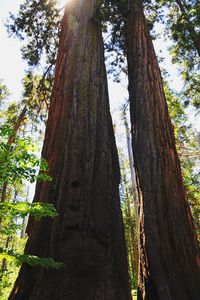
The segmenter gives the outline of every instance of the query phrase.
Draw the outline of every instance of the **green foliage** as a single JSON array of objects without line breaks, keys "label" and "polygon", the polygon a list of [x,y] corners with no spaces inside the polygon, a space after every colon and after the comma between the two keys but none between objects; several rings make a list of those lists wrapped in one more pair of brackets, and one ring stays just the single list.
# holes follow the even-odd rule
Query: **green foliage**
[{"label": "green foliage", "polygon": [[49,68],[42,76],[36,75],[34,75],[32,71],[28,71],[26,76],[23,79],[23,98],[21,102],[27,109],[27,114],[31,120],[32,120],[37,123],[38,120],[41,120],[45,122],[47,118],[48,109],[50,101],[54,75],[53,77]]},{"label": "green foliage", "polygon": [[[12,238],[12,243],[11,247],[7,248],[0,247],[0,259],[6,260],[6,269],[2,270],[1,268],[0,273],[0,299],[3,300],[7,300],[9,296],[11,290],[13,286],[20,267],[21,263],[26,263],[34,267],[42,267],[44,268],[57,269],[65,266],[63,264],[54,260],[50,258],[40,258],[36,256],[30,255],[25,255],[24,256],[23,251],[26,241],[26,239],[19,238],[17,235],[16,237]],[[13,245],[16,250],[13,250]]]},{"label": "green foliage", "polygon": [[[3,182],[12,183],[20,182],[20,183],[24,180],[30,181],[32,184],[36,179],[47,180],[51,180],[51,178],[46,174],[47,166],[46,162],[42,159],[41,161],[35,153],[36,149],[32,142],[30,138],[23,138],[17,137],[14,144],[8,144],[8,138],[14,133],[7,124],[0,126],[0,163],[1,161],[0,168],[0,184],[3,184]],[[41,171],[39,175],[37,175],[39,166]]]},{"label": "green foliage", "polygon": [[[168,17],[169,17],[168,23],[169,28],[171,37],[175,43],[173,46],[173,57],[175,61],[182,63],[183,57],[185,58],[185,62],[187,62],[187,66],[190,70],[195,65],[199,63],[198,52],[200,55],[200,50],[197,45],[195,40],[199,38],[198,28],[200,27],[200,6],[199,1],[185,1],[187,2],[180,1],[182,6],[180,6],[176,0],[172,6],[171,1],[168,1],[170,6]],[[172,21],[170,25],[169,23],[170,21]]]},{"label": "green foliage", "polygon": [[199,113],[200,107],[200,75],[199,71],[195,71],[190,73],[189,78],[186,77],[186,83],[184,87],[183,94],[184,98],[184,102],[185,106],[187,106],[191,103],[198,111]]},{"label": "green foliage", "polygon": [[187,103],[192,103],[196,108],[200,107],[199,77],[200,77],[199,69],[200,59],[200,35],[199,31],[200,27],[200,6],[199,1],[180,1],[184,7],[176,6],[174,4],[174,10],[170,6],[170,11],[168,17],[169,19],[167,23],[170,33],[170,37],[173,41],[173,45],[171,47],[171,52],[173,61],[177,63],[181,66],[181,70],[182,76],[185,81],[184,93]]},{"label": "green foliage", "polygon": [[33,203],[21,202],[14,203],[6,202],[2,202],[4,203],[0,203],[0,218],[1,222],[0,233],[8,236],[16,233],[16,230],[21,228],[21,225],[17,224],[16,224],[15,220],[21,218],[23,218],[29,214],[35,218],[37,220],[39,220],[44,217],[53,217],[57,216],[57,213],[53,205],[49,203],[41,203],[37,202]]},{"label": "green foliage", "polygon": [[121,73],[127,74],[127,68],[125,55],[126,49],[125,34],[125,29],[126,17],[128,13],[128,1],[120,0],[104,0],[99,2],[98,0],[96,10],[95,17],[101,22],[104,34],[104,45],[106,53],[107,64],[107,68],[108,74],[112,74],[113,78],[116,82],[120,82],[121,78]]},{"label": "green foliage", "polygon": [[[21,48],[22,58],[27,61],[29,67],[26,75],[23,81],[24,89],[23,99],[21,104],[26,105],[27,113],[31,119],[46,121],[52,87],[54,76],[56,56],[58,46],[61,21],[62,16],[61,16],[57,1],[53,0],[43,0],[45,1],[35,0],[31,1],[25,0],[20,6],[18,14],[16,16],[10,13],[10,16],[7,23],[7,29],[10,35],[19,38],[23,43],[23,47]],[[42,75],[35,75],[33,70],[39,67],[42,71]]]},{"label": "green foliage", "polygon": [[3,300],[7,300],[9,296],[11,290],[16,278],[16,274],[18,274],[19,268],[19,267],[15,265],[12,261],[8,262],[7,260],[7,269],[3,270],[4,271],[0,270],[0,299]]},{"label": "green foliage", "polygon": [[134,293],[134,290],[137,289],[137,266],[138,262],[137,239],[136,218],[134,201],[135,201],[132,183],[131,178],[130,168],[130,164],[128,154],[124,150],[120,149],[119,156],[121,171],[120,194],[121,206],[123,219],[125,238],[127,257],[128,263],[129,277],[130,285],[132,293]]},{"label": "green foliage", "polygon": [[[26,216],[30,214],[32,216],[38,221],[42,218],[47,217],[54,217],[58,215],[53,205],[48,203],[27,203],[23,202],[11,203],[5,202],[0,204],[0,216],[1,224],[0,228],[1,240],[5,240],[9,241],[11,236],[17,238],[18,234],[17,232],[22,226],[19,221]],[[42,258],[32,255],[26,255],[7,246],[6,248],[0,247],[0,260],[5,261],[6,269],[2,269],[0,273],[0,286],[10,287],[10,279],[8,278],[10,274],[9,267],[13,268],[18,267],[22,263],[26,263],[32,266],[39,266],[44,268],[48,268],[57,269],[64,266],[64,264],[56,261],[51,258]],[[23,252],[23,247],[20,251]]]},{"label": "green foliage", "polygon": [[61,18],[57,5],[57,1],[53,0],[46,0],[42,1],[38,0],[28,1],[30,0],[25,0],[23,4],[20,5],[19,11],[17,17],[10,13],[10,19],[7,25],[8,30],[10,34],[13,34],[21,40],[26,42],[22,49],[22,56],[28,63],[31,67],[39,65],[43,53],[45,56],[48,64],[55,64],[55,58],[56,52],[58,45],[58,39],[60,30],[60,26]]},{"label": "green foliage", "polygon": [[64,267],[64,264],[56,261],[51,258],[41,258],[37,256],[31,255],[26,255],[22,254],[22,255],[10,249],[6,249],[0,248],[0,258],[1,260],[5,259],[9,262],[12,262],[17,266],[21,265],[22,263],[26,263],[31,266],[34,267],[39,266],[43,268],[48,268],[57,269],[61,267]]},{"label": "green foliage", "polygon": [[148,9],[148,15],[155,14],[155,7],[157,7],[155,20],[165,25],[165,35],[172,41],[170,51],[173,63],[177,63],[179,67],[182,78],[185,82],[183,92],[186,106],[191,102],[198,110],[200,106],[200,100],[199,81],[200,75],[199,71],[200,57],[200,5],[199,1],[184,0],[178,0],[174,1],[170,0],[166,1],[160,0],[149,0],[144,2]]},{"label": "green foliage", "polygon": [[7,87],[5,86],[7,85],[4,85],[2,80],[0,80],[0,109],[3,103],[7,98],[9,96],[9,92]]},{"label": "green foliage", "polygon": [[[130,206],[131,212],[131,219],[128,215],[127,210],[128,210],[127,197],[130,197],[130,199],[133,199],[133,195],[131,191],[131,187],[129,187],[129,195],[124,195],[124,199],[121,203],[122,212],[123,216],[125,239],[127,254],[128,263],[129,269],[129,276],[130,286],[132,291],[137,288],[137,280],[136,267],[136,263],[133,259],[135,255],[132,242],[131,239],[131,231],[133,232],[135,237],[137,236],[136,227],[135,217],[135,213],[133,203],[131,203],[131,208]],[[122,184],[124,184],[123,179],[121,183]],[[121,201],[123,197],[121,193],[121,195]]]},{"label": "green foliage", "polygon": [[[6,184],[6,196],[0,204],[0,260],[2,260],[2,267],[0,271],[0,299],[7,299],[19,267],[19,264],[26,263],[32,266],[40,266],[46,268],[59,268],[63,266],[63,264],[54,260],[51,258],[41,258],[31,255],[23,254],[23,248],[25,247],[20,246],[20,250],[16,242],[19,241],[19,246],[24,239],[19,239],[19,234],[21,234],[24,229],[25,224],[24,220],[29,214],[37,221],[45,217],[54,217],[58,215],[53,205],[49,203],[30,203],[21,201],[22,200],[16,196],[19,192],[19,187],[22,187],[24,183],[28,181],[32,183],[36,180],[48,181],[52,179],[47,173],[48,167],[47,162],[43,159],[39,159],[36,153],[38,150],[31,139],[26,137],[20,137],[20,132],[15,133],[15,138],[11,143],[9,138],[13,136],[12,122],[9,118],[9,122],[4,124],[0,128],[0,183],[1,189]],[[9,188],[10,186],[14,187],[15,195],[14,200],[12,197],[12,193],[8,198]],[[39,168],[40,170],[38,175]]]}]

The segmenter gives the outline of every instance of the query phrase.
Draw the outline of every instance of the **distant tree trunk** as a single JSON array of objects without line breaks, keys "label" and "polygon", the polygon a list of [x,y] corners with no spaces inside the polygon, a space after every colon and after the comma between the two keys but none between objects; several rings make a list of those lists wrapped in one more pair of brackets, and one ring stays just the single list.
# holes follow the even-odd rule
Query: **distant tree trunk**
[{"label": "distant tree trunk", "polygon": [[25,105],[20,113],[20,115],[18,116],[13,128],[13,131],[11,135],[8,140],[7,145],[11,145],[15,141],[16,135],[20,127],[23,123],[24,119],[25,120],[27,112],[27,108],[26,105]]},{"label": "distant tree trunk", "polygon": [[[11,235],[7,237],[5,241],[4,249],[8,250],[9,245],[12,240],[13,240],[13,236]],[[2,260],[2,269],[1,267],[2,272],[6,271],[7,266],[7,262],[5,258]],[[13,202],[12,200],[12,203],[15,203],[17,199],[18,194],[17,191],[18,190],[15,190]],[[0,228],[1,226],[1,221],[2,221],[0,218]]]},{"label": "distant tree trunk", "polygon": [[196,300],[200,298],[199,249],[184,189],[179,160],[177,155],[173,130],[170,120],[166,103],[161,76],[153,46],[144,17],[141,1],[133,0],[131,5],[128,17],[127,32],[127,48],[129,83],[134,158],[141,191],[140,196],[139,221],[140,234],[139,257],[140,261],[139,270],[139,280],[138,299],[159,300]]},{"label": "distant tree trunk", "polygon": [[[27,221],[27,217],[24,217],[22,223],[21,229],[20,236],[21,239],[25,239],[26,235],[26,229]],[[30,190],[30,186],[29,184],[26,191],[26,195],[25,202],[28,203]]]},{"label": "distant tree trunk", "polygon": [[1,203],[5,202],[6,198],[6,195],[8,183],[7,182],[3,182],[1,190],[1,194],[0,203]]},{"label": "distant tree trunk", "polygon": [[130,167],[131,173],[131,177],[133,193],[133,199],[134,203],[135,215],[136,223],[138,223],[138,207],[139,203],[137,187],[137,182],[136,178],[134,162],[133,155],[131,138],[130,131],[128,124],[128,123],[125,110],[123,112],[124,127],[125,125],[127,143],[128,153]]},{"label": "distant tree trunk", "polygon": [[136,274],[137,277],[138,271],[138,251],[137,240],[135,236],[134,228],[133,223],[134,216],[132,215],[131,210],[130,196],[128,190],[126,176],[124,173],[123,179],[125,188],[126,200],[126,217],[128,229],[128,233],[130,241],[130,245],[131,251],[130,251],[132,270],[133,274]]},{"label": "distant tree trunk", "polygon": [[[1,267],[2,275],[5,270],[6,272],[7,262],[6,264],[6,259],[4,259],[6,258],[2,259],[2,265]],[[6,249],[7,251],[10,241],[12,240],[12,236],[7,238],[6,237],[5,246],[4,244],[4,249]]]},{"label": "distant tree trunk", "polygon": [[120,177],[117,153],[109,107],[106,75],[104,61],[102,38],[99,25],[93,16],[95,1],[71,1],[64,15],[57,61],[57,65],[43,150],[43,156],[49,163],[49,173],[53,178],[53,182],[37,183],[35,201],[49,202],[54,204],[59,214],[55,219],[44,219],[39,222],[33,222],[30,218],[28,228],[29,239],[24,253],[45,257],[50,257],[65,263],[65,267],[57,270],[46,270],[42,268],[34,268],[24,264],[21,269],[19,275],[9,299],[50,300],[62,299],[73,300],[123,300],[130,299],[126,255],[118,188]]}]

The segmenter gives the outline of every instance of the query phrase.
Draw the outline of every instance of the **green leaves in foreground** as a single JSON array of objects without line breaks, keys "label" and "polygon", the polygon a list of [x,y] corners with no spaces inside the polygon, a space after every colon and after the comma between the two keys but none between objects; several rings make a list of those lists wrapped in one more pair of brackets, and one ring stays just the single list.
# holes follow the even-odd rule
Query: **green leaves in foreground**
[{"label": "green leaves in foreground", "polygon": [[57,216],[57,213],[53,205],[49,203],[38,203],[40,202],[33,203],[29,203],[23,202],[15,203],[3,202],[5,203],[0,203],[0,218],[8,218],[19,217],[24,218],[26,215],[31,214],[35,219],[39,220],[44,217],[53,217]]},{"label": "green leaves in foreground", "polygon": [[[23,218],[29,214],[33,216],[37,221],[44,217],[54,217],[58,215],[53,205],[48,203],[23,203],[25,202],[17,203],[11,203],[5,202],[0,204],[0,218],[2,221],[1,228],[0,230],[1,234],[10,235],[16,232],[16,231],[20,225],[15,224],[14,220],[17,218]],[[51,258],[41,258],[33,255],[29,255],[21,254],[16,251],[10,249],[0,248],[0,260],[5,260],[10,263],[14,263],[17,267],[22,263],[26,263],[31,266],[39,266],[45,268],[50,268],[57,269],[64,266],[64,263],[58,262]],[[6,226],[4,226],[4,222],[6,222]]]},{"label": "green leaves in foreground", "polygon": [[64,267],[64,264],[60,262],[58,262],[51,258],[42,258],[32,255],[26,255],[22,254],[22,255],[18,253],[13,251],[14,250],[0,248],[0,260],[6,259],[8,262],[12,262],[16,265],[18,266],[19,265],[22,263],[26,263],[31,266],[33,267],[38,266],[45,268],[60,269],[58,268]]},{"label": "green leaves in foreground", "polygon": [[[6,181],[8,183],[21,183],[24,179],[32,183],[37,180],[50,181],[51,177],[46,173],[48,168],[47,162],[43,159],[38,158],[37,151],[38,150],[33,143],[30,138],[22,138],[18,137],[15,139],[15,143],[10,144],[8,143],[9,137],[13,134],[11,129],[6,125],[0,126],[0,184]],[[39,168],[40,170],[39,176],[38,174],[37,176]]]},{"label": "green leaves in foreground", "polygon": [[1,222],[0,233],[2,235],[8,236],[16,234],[17,230],[20,230],[22,225],[21,223],[16,222],[16,219],[22,218],[23,219],[24,218],[29,214],[35,218],[37,220],[39,220],[44,217],[50,217],[52,218],[57,216],[57,213],[53,205],[49,203],[30,203],[22,202],[16,203],[2,202],[4,203],[0,203],[0,218]]}]

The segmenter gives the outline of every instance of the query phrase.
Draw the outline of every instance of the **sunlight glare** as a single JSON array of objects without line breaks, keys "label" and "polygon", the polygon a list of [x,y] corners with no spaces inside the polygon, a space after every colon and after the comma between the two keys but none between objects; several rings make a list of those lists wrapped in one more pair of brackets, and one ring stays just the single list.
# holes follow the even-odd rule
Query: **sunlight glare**
[{"label": "sunlight glare", "polygon": [[65,5],[71,1],[73,0],[57,0],[60,6],[60,7],[64,7]]}]

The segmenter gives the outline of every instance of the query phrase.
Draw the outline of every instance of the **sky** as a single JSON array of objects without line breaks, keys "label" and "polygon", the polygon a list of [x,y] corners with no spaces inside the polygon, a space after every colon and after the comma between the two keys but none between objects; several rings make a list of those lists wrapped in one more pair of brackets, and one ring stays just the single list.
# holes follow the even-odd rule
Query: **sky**
[{"label": "sky", "polygon": [[[27,67],[26,63],[22,61],[20,52],[21,42],[17,39],[13,37],[9,38],[4,25],[6,23],[6,19],[9,15],[9,11],[16,13],[18,9],[20,4],[24,0],[1,0],[0,3],[0,70],[0,77],[4,82],[8,88],[11,92],[10,100],[11,99],[19,101],[22,90],[22,86],[21,82],[25,74],[25,70]],[[177,66],[172,64],[170,56],[167,50],[168,45],[169,47],[169,42],[164,41],[164,37],[162,37],[154,43],[157,53],[160,53],[165,59],[164,66],[171,75],[170,80],[170,87],[178,91],[182,88],[182,81],[178,74]],[[119,115],[117,112],[119,107],[123,102],[127,95],[126,83],[120,84],[114,83],[109,78],[109,89],[111,110],[113,113],[114,122],[117,122]],[[189,113],[190,120],[194,125],[197,130],[200,128],[200,116],[195,117],[195,113],[196,113],[193,109],[189,109],[188,113]],[[62,8],[67,0],[59,0]],[[158,27],[157,30],[161,30]]]},{"label": "sky", "polygon": [[8,38],[8,34],[4,25],[8,16],[9,11],[16,12],[21,0],[1,0],[0,3],[0,61],[0,78],[4,80],[4,82],[12,93],[13,100],[17,100],[20,98],[21,88],[21,81],[24,75],[24,69],[26,68],[26,64],[21,59],[20,46],[20,42],[16,39],[12,38]]}]

